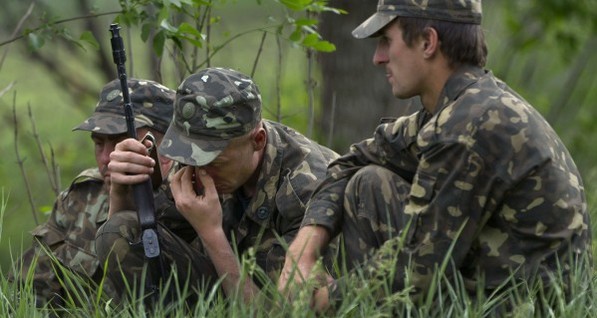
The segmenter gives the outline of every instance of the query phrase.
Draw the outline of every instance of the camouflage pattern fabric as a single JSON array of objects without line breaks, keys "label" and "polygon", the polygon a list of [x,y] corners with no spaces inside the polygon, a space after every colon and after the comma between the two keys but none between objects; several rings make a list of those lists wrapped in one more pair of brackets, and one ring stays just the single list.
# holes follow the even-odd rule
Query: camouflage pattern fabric
[{"label": "camouflage pattern fabric", "polygon": [[379,0],[376,13],[371,16],[359,26],[353,30],[352,35],[356,38],[360,39],[375,36],[380,30],[397,17],[419,18],[437,20],[460,23],[477,24],[481,24],[482,18],[482,7],[481,0],[383,0]]},{"label": "camouflage pattern fabric", "polygon": [[[115,303],[120,303],[130,295],[133,289],[138,291],[142,278],[145,263],[144,250],[141,239],[141,232],[136,211],[127,211],[116,212],[97,232],[96,245],[98,258],[102,260],[102,264],[107,264],[107,276],[113,284],[117,293],[111,295]],[[160,241],[161,257],[167,262],[166,275],[173,275],[175,271],[179,286],[185,286],[188,282],[190,290],[201,290],[205,288],[212,288],[218,277],[215,269],[207,256],[200,247],[196,245],[199,240],[194,231],[191,240],[182,237],[178,235],[162,222],[158,222],[158,233]],[[188,302],[192,303],[198,300],[196,293],[191,293]],[[171,284],[171,295],[176,295],[176,284]],[[123,278],[123,274],[127,278],[127,282]],[[166,293],[163,288],[160,293]],[[168,276],[166,280],[172,277]]]},{"label": "camouflage pattern fabric", "polygon": [[[60,281],[62,277],[62,270],[56,267],[56,262],[80,277],[88,278],[92,289],[101,281],[103,274],[96,252],[95,239],[97,230],[106,220],[108,215],[109,201],[108,197],[109,193],[97,168],[91,168],[82,172],[75,178],[70,187],[62,192],[56,200],[50,216],[47,222],[40,225],[32,231],[34,238],[32,247],[24,252],[20,261],[14,267],[20,271],[9,275],[11,280],[23,280],[29,271],[33,271],[33,286],[37,297],[36,304],[41,307],[48,302],[55,307],[59,307],[63,302],[67,290]],[[167,224],[178,235],[190,241],[196,236],[191,226],[172,206],[172,202],[166,194],[167,187],[165,182],[154,194],[156,207],[163,211],[157,218]],[[115,288],[110,280],[106,279],[103,283],[104,292],[108,295],[115,295]],[[35,264],[35,269],[30,267]]]},{"label": "camouflage pattern fabric", "polygon": [[259,266],[268,274],[269,278],[276,282],[279,277],[279,272],[284,263],[285,253],[285,245],[276,238],[276,234],[280,236],[286,244],[290,244],[298,232],[307,203],[316,187],[325,176],[327,165],[339,156],[335,152],[312,141],[293,129],[275,122],[263,121],[268,133],[268,139],[262,164],[261,173],[256,186],[258,190],[241,216],[232,212],[242,209],[240,201],[231,195],[224,196],[222,206],[225,212],[224,217],[225,230],[231,240],[233,234],[236,246],[241,254],[253,249]]},{"label": "camouflage pattern fabric", "polygon": [[[108,194],[98,169],[92,168],[84,171],[75,178],[70,187],[61,193],[56,200],[50,216],[47,222],[36,227],[32,232],[34,238],[32,247],[24,252],[20,263],[16,267],[20,272],[10,274],[11,279],[24,279],[29,271],[33,271],[33,286],[36,294],[38,307],[49,302],[55,306],[59,306],[66,294],[66,290],[60,282],[62,275],[60,270],[55,269],[55,258],[59,263],[80,276],[89,278],[91,282],[99,283],[102,275],[95,253],[94,243],[96,230],[107,218],[108,212]],[[112,290],[111,282],[107,281],[103,285],[108,291]],[[35,263],[35,269],[30,268]],[[48,255],[50,251],[52,256]]]},{"label": "camouflage pattern fabric", "polygon": [[176,161],[192,166],[202,166],[207,164],[217,157],[228,144],[231,139],[244,135],[253,130],[261,119],[261,96],[258,88],[251,78],[234,70],[222,68],[207,68],[186,78],[178,88],[174,109],[174,117],[170,126],[159,149],[160,153]]},{"label": "camouflage pattern fabric", "polygon": [[[359,169],[347,184],[344,206],[345,215],[343,219],[341,233],[348,237],[344,237],[345,247],[344,251],[346,260],[351,260],[346,265],[349,271],[365,261],[370,252],[380,247],[385,242],[400,235],[402,230],[408,226],[408,218],[404,215],[396,215],[395,211],[403,210],[410,190],[411,184],[395,173],[383,167],[375,165],[370,165]],[[360,230],[366,228],[367,231]]]},{"label": "camouflage pattern fabric", "polygon": [[[561,270],[564,277],[578,257],[592,257],[590,225],[583,183],[571,156],[555,132],[538,112],[491,73],[475,67],[466,67],[453,75],[447,82],[439,99],[438,111],[432,115],[423,110],[378,127],[373,138],[354,145],[348,153],[330,165],[327,177],[309,203],[303,225],[317,224],[328,228],[333,235],[343,231],[347,248],[355,249],[362,242],[367,242],[352,255],[358,255],[369,249],[368,259],[362,266],[373,270],[388,256],[395,257],[396,275],[393,286],[396,291],[405,288],[405,278],[409,277],[414,297],[427,290],[435,267],[447,257],[446,253],[455,241],[451,257],[455,271],[463,277],[466,287],[473,292],[479,283],[489,290],[501,285],[514,271],[514,278],[524,280],[538,277],[547,281],[549,273]],[[394,180],[399,177],[412,186],[405,195],[403,184],[377,181],[370,184],[373,189],[359,194],[357,188],[347,186],[355,174],[370,165],[381,166],[397,176],[381,178],[377,168],[369,172],[374,179]],[[390,209],[369,209],[349,202],[386,202]],[[365,240],[370,236],[388,235],[388,240]],[[362,257],[346,261],[350,264],[361,261]],[[390,222],[384,218],[390,212]]]},{"label": "camouflage pattern fabric", "polygon": [[[145,127],[152,128],[164,134],[172,117],[175,91],[159,83],[149,80],[136,79],[132,78],[128,80],[129,95],[136,128]],[[100,93],[99,100],[92,116],[73,129],[73,131],[78,130],[88,131],[107,135],[122,134],[127,132],[126,120],[124,114],[124,100],[120,84],[120,80],[117,79],[110,82],[103,87]]]},{"label": "camouflage pattern fabric", "polygon": [[[284,246],[292,241],[298,230],[303,217],[306,204],[319,181],[324,177],[328,163],[339,156],[336,153],[315,143],[289,127],[274,122],[264,121],[264,126],[267,131],[268,138],[257,186],[258,192],[247,203],[237,194],[221,195],[224,229],[231,243],[240,255],[254,255],[258,266],[274,281],[278,280],[280,270],[284,263],[285,251]],[[143,262],[143,251],[133,245],[139,241],[138,232],[134,232],[138,226],[135,219],[124,216],[116,218],[122,212],[118,212],[98,231],[97,240],[99,259],[108,259],[108,273],[117,280],[124,274],[130,285],[138,284]],[[179,270],[178,275],[182,282],[188,278],[183,271],[192,266],[190,277],[194,282],[213,282],[218,278],[211,262],[205,262],[205,254],[198,238],[189,244],[170,234],[166,227],[160,226],[162,251],[168,264],[175,265]],[[263,283],[255,276],[254,280],[258,286]],[[120,278],[119,287],[125,284]],[[276,235],[285,241],[280,243]]]}]

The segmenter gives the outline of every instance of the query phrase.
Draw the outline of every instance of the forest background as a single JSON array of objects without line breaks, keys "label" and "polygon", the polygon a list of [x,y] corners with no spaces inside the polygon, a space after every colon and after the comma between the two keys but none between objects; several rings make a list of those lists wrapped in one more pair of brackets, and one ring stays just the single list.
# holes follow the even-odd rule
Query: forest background
[{"label": "forest background", "polygon": [[[155,79],[174,89],[187,75],[207,66],[226,66],[252,75],[261,89],[265,111],[264,117],[287,124],[342,154],[350,144],[370,136],[380,117],[404,115],[419,107],[417,99],[400,101],[392,97],[382,69],[373,66],[371,60],[376,40],[356,41],[349,32],[374,11],[376,1],[348,0],[324,1],[296,0],[162,0],[3,1],[0,16],[0,121],[0,203],[4,212],[0,220],[0,273],[6,273],[14,257],[31,244],[30,230],[47,219],[57,192],[65,188],[81,170],[95,165],[92,142],[87,133],[70,131],[93,111],[101,87],[117,75],[112,61],[108,28],[115,21],[120,22],[127,51],[128,77]],[[597,138],[597,76],[597,0],[502,0],[483,2],[484,22],[489,49],[488,67],[538,109],[554,127],[567,145],[582,173],[593,221],[597,216],[597,152],[594,142]]]}]

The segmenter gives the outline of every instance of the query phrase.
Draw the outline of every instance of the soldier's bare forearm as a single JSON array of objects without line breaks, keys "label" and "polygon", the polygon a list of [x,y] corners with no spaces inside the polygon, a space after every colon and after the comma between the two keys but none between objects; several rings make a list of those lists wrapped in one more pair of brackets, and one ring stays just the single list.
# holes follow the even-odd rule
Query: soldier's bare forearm
[{"label": "soldier's bare forearm", "polygon": [[296,237],[290,246],[286,256],[284,266],[278,284],[278,289],[286,293],[291,296],[292,292],[287,290],[289,282],[292,281],[300,285],[309,277],[323,249],[329,244],[330,239],[330,235],[326,228],[320,226],[310,225],[300,229]]},{"label": "soldier's bare forearm", "polygon": [[317,259],[320,255],[321,251],[330,243],[330,235],[327,229],[323,227],[315,225],[309,225],[300,229],[295,239],[289,247],[288,256],[293,257],[295,261],[299,262],[304,256],[305,259]]},{"label": "soldier's bare forearm", "polygon": [[219,228],[212,231],[205,231],[198,233],[209,257],[217,271],[219,277],[223,277],[222,286],[225,292],[229,296],[234,295],[238,287],[243,295],[243,300],[248,303],[259,291],[258,287],[253,283],[251,277],[246,277],[244,281],[241,280],[240,265],[223,231]]}]

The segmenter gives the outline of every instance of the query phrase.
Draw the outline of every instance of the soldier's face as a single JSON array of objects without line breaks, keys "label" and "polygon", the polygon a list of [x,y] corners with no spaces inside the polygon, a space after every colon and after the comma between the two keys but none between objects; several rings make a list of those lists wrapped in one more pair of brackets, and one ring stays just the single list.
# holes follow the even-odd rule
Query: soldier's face
[{"label": "soldier's face", "polygon": [[[110,154],[115,148],[116,144],[129,137],[126,133],[122,134],[113,135],[93,133],[92,132],[91,137],[94,144],[95,157],[97,166],[106,184],[109,185],[110,175],[109,176],[108,164],[110,161]],[[173,163],[170,159],[160,156],[161,169],[164,179]],[[137,129],[138,138],[142,138],[150,129],[144,127]],[[156,142],[159,144],[163,138],[163,134],[153,130],[152,132],[156,138]]]},{"label": "soldier's face", "polygon": [[421,47],[422,45],[421,40],[416,40],[411,48],[404,42],[401,28],[396,20],[383,29],[381,32],[373,59],[374,64],[385,68],[386,76],[392,88],[393,95],[399,98],[409,98],[420,94],[422,82],[425,75],[425,68],[422,62],[423,58]]},{"label": "soldier's face", "polygon": [[94,144],[95,157],[97,166],[101,174],[105,181],[109,181],[109,177],[108,164],[110,161],[110,154],[114,149],[117,143],[125,139],[127,136],[126,134],[110,135],[104,134],[92,133],[91,138]]},{"label": "soldier's face", "polygon": [[254,187],[259,173],[258,169],[261,158],[260,154],[265,145],[266,139],[266,134],[264,128],[260,128],[252,133],[232,140],[228,146],[208,165],[201,167],[213,178],[217,192],[220,194],[225,194],[232,193],[240,188]]}]

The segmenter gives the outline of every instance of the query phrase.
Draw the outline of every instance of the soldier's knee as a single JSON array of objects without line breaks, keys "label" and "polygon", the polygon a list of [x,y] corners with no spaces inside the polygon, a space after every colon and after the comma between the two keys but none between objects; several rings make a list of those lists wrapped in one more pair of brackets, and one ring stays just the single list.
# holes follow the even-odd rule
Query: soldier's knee
[{"label": "soldier's knee", "polygon": [[400,208],[407,197],[410,190],[411,185],[399,175],[388,169],[377,165],[369,165],[360,169],[349,181],[346,188],[344,202],[344,207],[347,213],[355,215],[362,213],[368,215],[373,210],[381,209],[385,212],[390,206],[393,210]]},{"label": "soldier's knee", "polygon": [[99,260],[103,263],[110,258],[120,260],[127,254],[132,244],[138,240],[139,232],[138,218],[135,211],[123,211],[114,214],[97,230],[95,243],[96,251]]},{"label": "soldier's knee", "polygon": [[359,193],[367,192],[370,191],[379,192],[379,188],[388,185],[393,185],[398,186],[407,185],[407,182],[400,177],[400,176],[388,169],[377,165],[369,165],[360,169],[355,174],[348,182],[347,189],[353,189]]}]

